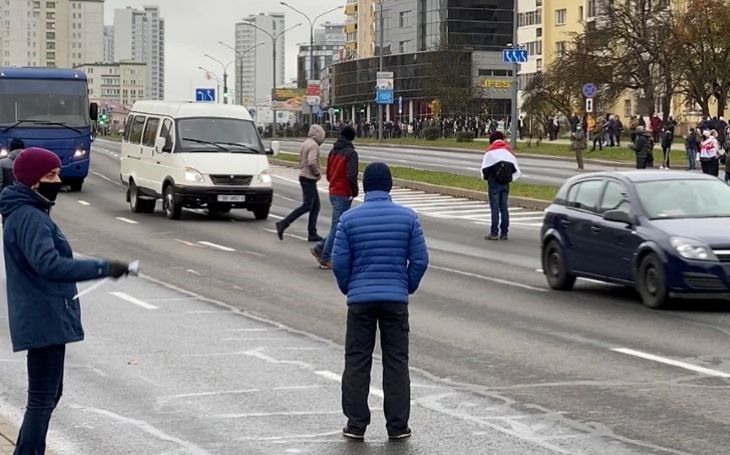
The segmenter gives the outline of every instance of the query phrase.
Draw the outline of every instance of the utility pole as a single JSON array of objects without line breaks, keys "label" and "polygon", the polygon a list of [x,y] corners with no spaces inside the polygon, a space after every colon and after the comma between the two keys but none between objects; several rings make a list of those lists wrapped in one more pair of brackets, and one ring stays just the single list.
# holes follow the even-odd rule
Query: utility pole
[{"label": "utility pole", "polygon": [[[384,4],[383,0],[380,0],[379,23],[379,71],[382,72],[384,71],[384,56],[383,52],[384,42],[384,21],[383,8]],[[378,102],[378,138],[379,142],[382,142],[384,136],[383,131],[384,127],[383,114],[383,105]]]},{"label": "utility pole", "polygon": [[220,64],[223,70],[223,104],[228,104],[228,86],[227,82],[228,78],[228,74],[227,72],[228,68],[231,64],[235,63],[235,59],[227,64],[225,64],[221,61],[213,57],[208,54],[204,54],[204,56]]},{"label": "utility pole", "polygon": [[[510,131],[511,139],[511,146],[513,150],[517,150],[518,140],[518,134],[519,112],[517,104],[518,102],[519,80],[518,76],[519,66],[515,59],[513,66],[513,74],[511,108],[511,127]],[[513,48],[517,49],[519,47],[518,42],[518,0],[514,0],[513,23]]]}]

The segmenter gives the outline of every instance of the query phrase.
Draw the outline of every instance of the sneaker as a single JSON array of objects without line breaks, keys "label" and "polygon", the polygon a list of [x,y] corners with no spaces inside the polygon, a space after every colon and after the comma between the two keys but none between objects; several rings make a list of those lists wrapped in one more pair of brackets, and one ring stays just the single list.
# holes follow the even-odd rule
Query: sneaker
[{"label": "sneaker", "polygon": [[491,234],[483,238],[486,240],[495,241],[495,240],[499,240],[499,237],[496,235]]},{"label": "sneaker", "polygon": [[275,225],[276,229],[277,237],[278,235],[279,240],[283,241],[284,237],[283,237],[285,229],[285,228],[281,222],[277,222]]},{"label": "sneaker", "polygon": [[308,238],[308,242],[319,242],[325,239],[318,235],[313,235],[315,236],[309,236]]},{"label": "sneaker", "polygon": [[404,439],[409,438],[412,436],[412,431],[409,427],[405,429],[397,432],[391,433],[389,433],[389,439],[392,440],[400,440]]},{"label": "sneaker", "polygon": [[331,270],[332,268],[332,262],[330,261],[321,261],[319,265],[319,269],[324,270]]},{"label": "sneaker", "polygon": [[322,254],[322,251],[318,249],[316,247],[310,249],[310,253],[316,258],[318,262],[320,262]]},{"label": "sneaker", "polygon": [[342,433],[344,437],[353,440],[361,441],[364,440],[364,431],[358,430],[356,430],[348,426],[344,428],[343,427]]},{"label": "sneaker", "polygon": [[504,236],[500,236],[500,238],[498,239],[503,240],[509,240],[509,237],[505,235]]}]

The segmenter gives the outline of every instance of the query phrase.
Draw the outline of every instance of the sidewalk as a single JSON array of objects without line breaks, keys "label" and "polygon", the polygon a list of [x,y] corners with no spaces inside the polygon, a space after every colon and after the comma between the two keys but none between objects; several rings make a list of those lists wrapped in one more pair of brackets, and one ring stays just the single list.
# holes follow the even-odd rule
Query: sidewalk
[{"label": "sidewalk", "polygon": [[12,455],[15,447],[15,442],[17,435],[17,430],[15,426],[6,421],[1,415],[0,417],[0,455]]}]

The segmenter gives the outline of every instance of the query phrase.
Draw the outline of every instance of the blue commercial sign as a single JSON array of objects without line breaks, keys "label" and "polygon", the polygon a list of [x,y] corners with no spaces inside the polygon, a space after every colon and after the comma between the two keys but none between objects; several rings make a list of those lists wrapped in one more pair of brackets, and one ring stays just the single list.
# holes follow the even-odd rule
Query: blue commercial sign
[{"label": "blue commercial sign", "polygon": [[583,87],[582,91],[584,96],[587,98],[593,98],[596,96],[597,92],[597,88],[595,84],[591,83],[586,83]]},{"label": "blue commercial sign", "polygon": [[510,48],[506,49],[503,49],[503,63],[527,63],[529,55],[527,49],[517,49]]},{"label": "blue commercial sign", "polygon": [[394,104],[394,89],[377,89],[376,102],[378,104]]},{"label": "blue commercial sign", "polygon": [[212,88],[197,88],[195,91],[195,102],[214,102],[216,99],[216,89]]}]

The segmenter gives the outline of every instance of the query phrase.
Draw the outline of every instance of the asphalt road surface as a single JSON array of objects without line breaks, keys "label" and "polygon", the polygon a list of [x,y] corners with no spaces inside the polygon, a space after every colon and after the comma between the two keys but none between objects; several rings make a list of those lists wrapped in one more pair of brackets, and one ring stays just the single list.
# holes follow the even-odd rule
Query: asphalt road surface
[{"label": "asphalt road surface", "polygon": [[[361,159],[368,162],[377,161],[383,161],[393,165],[481,177],[481,166],[483,154],[479,151],[465,152],[446,150],[435,150],[420,148],[396,147],[379,147],[358,144],[356,139],[355,145]],[[576,162],[569,159],[531,158],[518,156],[519,165],[523,174],[521,181],[528,183],[557,186],[563,185],[564,181],[578,173]],[[586,171],[601,171],[624,170],[627,168],[607,165],[586,164]],[[293,152],[298,152],[301,141],[297,142],[286,141],[281,143],[284,151]],[[327,155],[331,148],[330,144],[322,147],[323,156]],[[592,155],[588,152],[583,154],[585,159],[590,159]],[[566,150],[571,146],[565,144]]]},{"label": "asphalt road surface", "polygon": [[[386,443],[383,416],[376,410],[366,444],[352,445],[338,435],[342,426],[337,381],[342,369],[346,307],[330,272],[319,270],[307,250],[305,219],[295,223],[282,243],[273,233],[273,222],[297,205],[300,190],[291,171],[275,168],[275,203],[270,221],[258,222],[247,211],[216,219],[188,210],[181,221],[169,221],[161,214],[130,214],[119,179],[119,144],[97,140],[92,172],[83,193],[63,193],[54,215],[79,254],[141,260],[146,279],[122,281],[96,291],[83,300],[87,341],[69,348],[67,391],[54,420],[51,444],[57,453],[80,454],[236,454],[314,453],[319,454],[726,454],[730,413],[730,318],[728,304],[687,303],[670,312],[645,309],[632,290],[581,280],[570,294],[549,291],[539,270],[538,223],[528,219],[515,225],[507,242],[484,242],[486,213],[459,200],[399,190],[395,197],[418,210],[428,239],[432,265],[410,307],[414,438],[402,444]],[[0,412],[17,422],[25,400],[24,355],[11,353],[7,336],[0,338]],[[381,408],[380,371],[375,369],[371,406]],[[319,231],[328,229],[329,205],[324,201]]]}]

